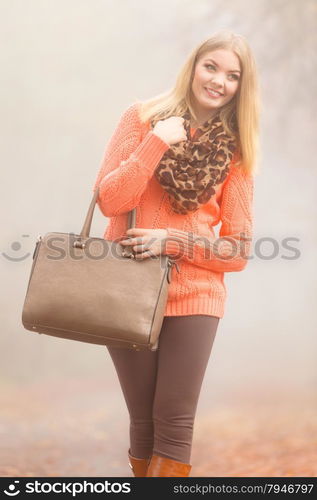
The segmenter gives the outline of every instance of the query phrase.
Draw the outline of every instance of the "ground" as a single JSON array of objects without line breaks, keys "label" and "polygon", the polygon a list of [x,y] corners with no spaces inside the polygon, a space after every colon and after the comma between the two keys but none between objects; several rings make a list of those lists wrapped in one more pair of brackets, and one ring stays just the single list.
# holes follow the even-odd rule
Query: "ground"
[{"label": "ground", "polygon": [[[2,449],[0,456],[0,477],[54,477],[58,476],[95,477],[131,476],[127,460],[128,438],[128,416],[120,393],[112,387],[105,387],[104,381],[82,380],[60,380],[15,385],[1,383],[2,405],[0,416],[0,434]],[[238,476],[243,477],[279,477],[292,476],[317,477],[317,430],[316,407],[312,399],[303,400],[300,404],[277,400],[273,397],[271,402],[260,403],[249,397],[248,405],[245,398],[236,399],[230,406],[216,405],[211,409],[199,408],[196,417],[191,461],[192,465],[191,476],[218,477]]]}]

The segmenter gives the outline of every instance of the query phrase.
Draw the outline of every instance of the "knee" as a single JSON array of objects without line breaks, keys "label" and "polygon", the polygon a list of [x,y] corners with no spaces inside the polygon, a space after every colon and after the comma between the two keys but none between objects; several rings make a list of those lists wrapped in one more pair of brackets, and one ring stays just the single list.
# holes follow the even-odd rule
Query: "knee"
[{"label": "knee", "polygon": [[137,428],[148,428],[152,429],[153,427],[153,420],[152,416],[150,417],[146,417],[134,416],[130,415],[130,422],[132,427]]},{"label": "knee", "polygon": [[153,419],[154,425],[163,425],[179,427],[185,427],[189,429],[193,428],[195,409],[189,402],[183,401],[176,402],[174,401],[166,402],[161,402],[153,405]]}]

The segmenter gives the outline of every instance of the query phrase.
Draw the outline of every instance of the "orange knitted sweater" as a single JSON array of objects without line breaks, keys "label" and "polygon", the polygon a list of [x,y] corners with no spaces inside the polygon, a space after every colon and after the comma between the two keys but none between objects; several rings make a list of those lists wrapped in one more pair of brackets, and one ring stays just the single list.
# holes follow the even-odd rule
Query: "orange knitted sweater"
[{"label": "orange knitted sweater", "polygon": [[[99,196],[97,202],[102,213],[111,219],[104,234],[105,239],[113,241],[126,236],[128,212],[137,206],[136,228],[165,228],[168,232],[168,237],[163,251],[177,261],[179,273],[173,265],[171,283],[169,287],[165,316],[172,316],[202,314],[223,318],[227,291],[224,281],[224,272],[242,271],[247,263],[251,248],[253,225],[253,176],[244,172],[241,168],[235,165],[238,156],[234,156],[229,172],[223,183],[216,186],[216,192],[209,201],[195,212],[184,215],[175,213],[171,207],[167,193],[153,175],[165,151],[169,148],[168,144],[151,131],[149,120],[145,124],[141,122],[138,110],[141,103],[135,102],[124,111],[106,147],[98,175],[92,191],[99,185]],[[219,237],[216,237],[214,227],[221,221]]]}]

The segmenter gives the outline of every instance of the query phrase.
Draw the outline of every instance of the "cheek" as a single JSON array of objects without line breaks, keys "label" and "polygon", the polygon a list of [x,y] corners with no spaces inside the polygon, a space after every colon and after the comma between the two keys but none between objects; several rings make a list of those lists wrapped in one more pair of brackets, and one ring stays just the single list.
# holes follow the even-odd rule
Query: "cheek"
[{"label": "cheek", "polygon": [[195,73],[194,79],[193,82],[196,88],[203,83],[206,79],[204,72],[201,70],[197,69]]},{"label": "cheek", "polygon": [[194,94],[200,93],[199,92],[200,84],[198,79],[196,78],[198,77],[195,77],[192,83],[192,90]]},{"label": "cheek", "polygon": [[229,91],[231,96],[235,95],[238,90],[239,86],[239,82],[232,82],[230,85]]}]

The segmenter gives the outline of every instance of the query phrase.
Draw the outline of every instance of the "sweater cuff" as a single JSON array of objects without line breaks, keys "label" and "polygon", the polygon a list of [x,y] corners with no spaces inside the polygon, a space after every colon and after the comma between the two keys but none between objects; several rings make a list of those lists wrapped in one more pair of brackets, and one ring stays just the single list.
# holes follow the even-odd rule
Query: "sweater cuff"
[{"label": "sweater cuff", "polygon": [[142,141],[136,149],[133,154],[145,168],[151,174],[158,164],[161,159],[163,154],[171,147],[157,135],[150,130],[147,133]]},{"label": "sweater cuff", "polygon": [[165,244],[165,253],[168,255],[181,257],[185,256],[188,258],[193,258],[194,249],[195,241],[195,237],[194,233],[182,231],[177,229],[168,227],[166,232],[168,233]]}]

